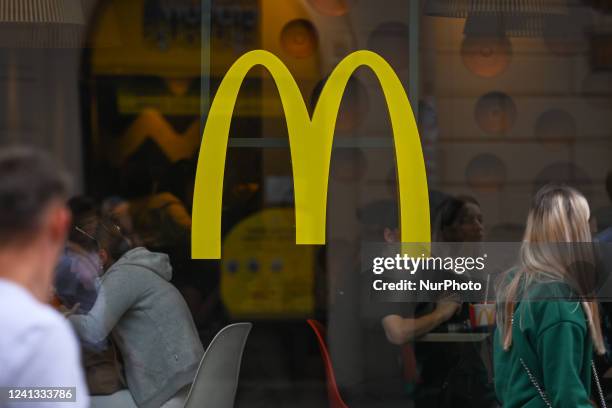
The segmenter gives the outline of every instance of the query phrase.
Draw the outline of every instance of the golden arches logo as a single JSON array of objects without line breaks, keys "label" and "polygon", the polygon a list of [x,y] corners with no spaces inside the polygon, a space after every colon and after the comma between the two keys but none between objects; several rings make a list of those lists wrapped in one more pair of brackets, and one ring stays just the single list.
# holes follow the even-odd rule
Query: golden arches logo
[{"label": "golden arches logo", "polygon": [[343,93],[349,79],[356,69],[362,66],[368,66],[377,77],[386,100],[393,132],[398,176],[401,236],[403,242],[430,242],[430,228],[428,190],[424,163],[418,131],[410,103],[402,84],[390,65],[381,57],[375,53],[363,50],[350,54],[337,65],[325,83],[311,118],[296,81],[284,63],[272,53],[262,50],[255,50],[245,54],[232,65],[220,85],[211,106],[203,134],[196,174],[193,207],[192,236],[192,257],[196,259],[217,259],[221,257],[221,215],[224,172],[230,124],[239,91],[248,72],[255,66],[260,65],[267,69],[277,85],[287,124],[294,182],[296,225],[296,244],[324,244],[325,240],[328,179],[335,125]]}]

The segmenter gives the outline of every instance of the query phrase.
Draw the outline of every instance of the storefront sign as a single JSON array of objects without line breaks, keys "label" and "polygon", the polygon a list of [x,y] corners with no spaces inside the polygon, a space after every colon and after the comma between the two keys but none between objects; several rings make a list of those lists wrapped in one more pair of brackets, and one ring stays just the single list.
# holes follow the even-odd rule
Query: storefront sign
[{"label": "storefront sign", "polygon": [[196,259],[217,259],[221,257],[221,215],[224,172],[230,125],[239,91],[247,74],[254,66],[261,65],[269,71],[277,86],[286,117],[291,155],[295,194],[296,244],[325,244],[325,238],[328,177],[335,126],[342,96],[348,80],[358,67],[368,66],[377,77],[386,99],[394,137],[398,177],[402,242],[430,242],[430,224],[427,181],[420,140],[410,103],[402,84],[390,65],[376,53],[363,50],[350,54],[338,64],[326,82],[311,118],[296,81],[284,63],[272,53],[262,50],[255,50],[247,53],[238,59],[229,70],[221,83],[210,108],[198,159],[193,206],[192,239],[192,257]]}]

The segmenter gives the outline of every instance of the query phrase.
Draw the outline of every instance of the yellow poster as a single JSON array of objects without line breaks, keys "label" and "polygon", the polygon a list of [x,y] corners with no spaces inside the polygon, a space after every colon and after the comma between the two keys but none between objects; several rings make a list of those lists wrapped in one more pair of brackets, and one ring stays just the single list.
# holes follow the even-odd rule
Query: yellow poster
[{"label": "yellow poster", "polygon": [[295,245],[295,217],[293,208],[264,209],[240,222],[227,236],[222,245],[223,256],[221,289],[223,301],[233,318],[301,318],[312,315],[314,308],[314,290],[315,246]]}]

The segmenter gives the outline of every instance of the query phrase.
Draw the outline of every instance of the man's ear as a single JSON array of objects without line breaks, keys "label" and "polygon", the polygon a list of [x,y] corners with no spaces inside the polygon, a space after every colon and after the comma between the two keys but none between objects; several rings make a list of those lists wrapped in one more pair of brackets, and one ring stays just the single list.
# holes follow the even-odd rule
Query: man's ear
[{"label": "man's ear", "polygon": [[66,239],[71,222],[71,211],[64,205],[57,204],[52,206],[49,210],[47,219],[48,221],[47,225],[50,236],[53,241],[59,241],[63,243]]},{"label": "man's ear", "polygon": [[399,229],[395,228],[393,229],[386,227],[384,229],[384,238],[385,242],[389,243],[400,242]]}]

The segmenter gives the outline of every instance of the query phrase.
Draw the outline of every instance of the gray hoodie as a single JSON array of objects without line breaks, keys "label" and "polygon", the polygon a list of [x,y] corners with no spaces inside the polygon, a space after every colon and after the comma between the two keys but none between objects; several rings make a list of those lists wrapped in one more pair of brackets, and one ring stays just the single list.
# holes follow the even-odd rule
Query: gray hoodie
[{"label": "gray hoodie", "polygon": [[102,276],[100,290],[96,302],[88,314],[71,316],[70,320],[78,333],[85,341],[97,344],[112,333],[123,356],[128,386],[139,407],[158,408],[184,386],[193,381],[203,350],[194,322],[187,305],[179,292],[169,281],[172,275],[172,269],[167,254],[154,253],[140,247],[128,251]]}]

